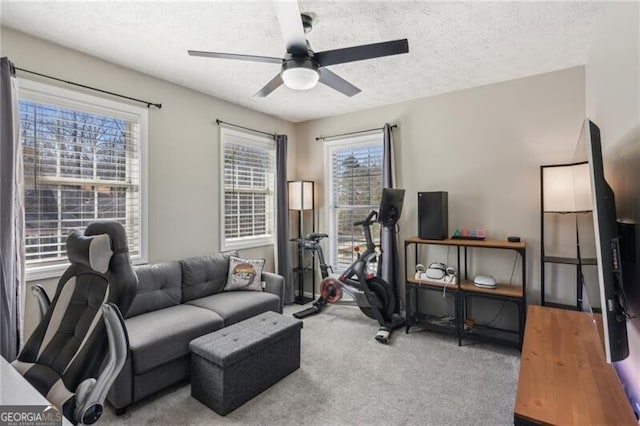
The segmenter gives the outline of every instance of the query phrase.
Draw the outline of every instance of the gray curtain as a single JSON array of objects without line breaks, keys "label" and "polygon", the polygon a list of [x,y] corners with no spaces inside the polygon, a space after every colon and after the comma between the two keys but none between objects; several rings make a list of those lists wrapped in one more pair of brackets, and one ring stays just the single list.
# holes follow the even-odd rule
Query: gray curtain
[{"label": "gray curtain", "polygon": [[[400,303],[396,303],[396,312],[400,312],[402,300],[399,272],[398,245],[396,232],[395,228],[391,229],[383,228],[381,237],[382,259],[382,263],[381,274],[383,279],[394,287],[396,291],[396,298]],[[393,188],[395,184],[395,174],[392,135],[392,129],[390,124],[385,123],[383,130],[383,188]]]},{"label": "gray curtain", "polygon": [[21,322],[22,286],[24,282],[24,239],[23,235],[24,223],[22,165],[22,153],[18,135],[17,85],[14,65],[5,57],[0,59],[0,198],[1,202],[0,207],[0,354],[10,362],[16,358],[20,346]]},{"label": "gray curtain", "polygon": [[285,304],[290,304],[294,302],[295,294],[292,269],[291,250],[291,246],[289,234],[289,220],[288,199],[287,176],[287,141],[288,139],[286,135],[276,135],[276,168],[277,172],[276,181],[276,192],[277,196],[276,205],[276,227],[277,231],[276,240],[277,273],[285,278]]}]

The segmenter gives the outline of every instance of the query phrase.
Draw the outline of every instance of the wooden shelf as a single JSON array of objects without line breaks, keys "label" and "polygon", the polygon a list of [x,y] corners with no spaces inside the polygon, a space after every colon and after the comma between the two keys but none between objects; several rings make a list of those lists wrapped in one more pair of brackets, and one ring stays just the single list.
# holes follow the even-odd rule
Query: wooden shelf
[{"label": "wooden shelf", "polygon": [[[543,261],[549,263],[565,264],[574,265],[578,265],[578,258],[573,257],[549,256],[544,256]],[[582,265],[597,265],[597,260],[594,258],[584,258],[581,262]]]},{"label": "wooden shelf", "polygon": [[455,246],[468,247],[491,248],[499,248],[517,250],[524,250],[526,246],[524,241],[516,242],[512,242],[501,240],[493,240],[489,239],[481,240],[448,239],[440,240],[422,239],[418,237],[410,237],[405,240],[405,245],[410,244],[427,244],[436,245]]},{"label": "wooden shelf", "polygon": [[[407,333],[414,322],[414,318],[419,315],[418,294],[419,290],[449,290],[455,297],[455,319],[457,323],[455,330],[458,337],[458,344],[462,345],[462,338],[477,338],[500,343],[515,344],[519,347],[521,343],[526,317],[526,242],[511,242],[503,240],[488,239],[482,240],[449,238],[440,240],[424,239],[414,236],[404,240],[407,308],[407,320],[406,327]],[[467,247],[489,249],[504,249],[516,251],[521,257],[522,285],[497,284],[495,288],[477,287],[472,281],[459,279],[468,275],[468,253]],[[458,284],[449,284],[436,281],[416,280],[408,264],[410,245],[415,249],[414,262],[418,257],[418,245],[429,245],[455,247],[457,252]],[[518,309],[518,329],[515,333],[515,340],[513,334],[504,339],[506,330],[495,327],[491,327],[489,323],[483,327],[481,333],[478,327],[474,330],[462,331],[462,325],[470,314],[468,300],[478,300],[482,298],[500,300],[515,304]],[[463,264],[461,260],[461,254],[465,257]]]},{"label": "wooden shelf", "polygon": [[500,296],[503,297],[519,298],[523,298],[523,289],[521,286],[504,284],[497,284],[496,288],[487,288],[475,286],[472,281],[466,281],[464,280],[460,282],[460,289],[466,292]]},{"label": "wooden shelf", "polygon": [[432,316],[421,314],[416,313],[412,319],[413,323],[418,326],[426,330],[430,330],[435,331],[449,333],[457,333],[457,324],[455,323],[455,319],[444,322],[442,317]]},{"label": "wooden shelf", "polygon": [[585,214],[592,213],[592,210],[569,211],[559,211],[551,210],[547,210],[542,212],[542,213],[547,214]]},{"label": "wooden shelf", "polygon": [[424,280],[417,280],[413,277],[409,277],[406,281],[411,284],[416,286],[427,287],[441,288],[442,289],[446,286],[447,290],[458,291],[458,285],[450,283],[443,283],[438,281]]}]

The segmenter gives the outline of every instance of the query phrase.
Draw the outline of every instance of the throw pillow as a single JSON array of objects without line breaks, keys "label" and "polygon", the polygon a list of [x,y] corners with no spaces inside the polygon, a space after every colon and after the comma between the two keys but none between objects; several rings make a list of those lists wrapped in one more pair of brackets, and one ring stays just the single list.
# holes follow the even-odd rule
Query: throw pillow
[{"label": "throw pillow", "polygon": [[226,285],[224,289],[225,291],[234,290],[244,290],[261,291],[261,276],[265,261],[264,259],[254,260],[243,259],[235,256],[230,256],[229,270]]}]

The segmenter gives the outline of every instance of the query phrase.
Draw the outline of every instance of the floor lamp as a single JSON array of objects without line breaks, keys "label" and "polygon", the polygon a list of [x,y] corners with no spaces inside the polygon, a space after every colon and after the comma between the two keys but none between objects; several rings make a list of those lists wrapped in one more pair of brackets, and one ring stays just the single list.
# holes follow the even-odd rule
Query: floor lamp
[{"label": "floor lamp", "polygon": [[[304,296],[304,261],[303,257],[304,245],[303,241],[304,223],[304,212],[312,210],[312,223],[314,228],[313,211],[314,213],[314,181],[288,181],[289,210],[293,210],[298,212],[298,237],[292,241],[297,241],[298,253],[298,264],[296,271],[298,274],[298,294],[295,298],[295,303],[304,304],[314,301],[314,297],[309,298]],[[315,293],[315,288],[312,292]]]},{"label": "floor lamp", "polygon": [[[547,302],[545,293],[546,281],[546,264],[576,265],[576,300],[575,309],[582,310],[584,297],[589,307],[588,296],[584,290],[583,273],[583,266],[596,264],[595,258],[586,258],[581,251],[579,225],[579,215],[592,213],[590,178],[586,161],[577,163],[546,165],[540,167],[541,214],[541,305],[561,307],[568,307],[565,305]],[[549,217],[555,215],[572,215],[575,223],[575,256],[550,256],[546,254],[548,248],[552,251],[554,247],[545,247],[545,225]],[[557,228],[551,228],[557,232],[561,230]]]}]

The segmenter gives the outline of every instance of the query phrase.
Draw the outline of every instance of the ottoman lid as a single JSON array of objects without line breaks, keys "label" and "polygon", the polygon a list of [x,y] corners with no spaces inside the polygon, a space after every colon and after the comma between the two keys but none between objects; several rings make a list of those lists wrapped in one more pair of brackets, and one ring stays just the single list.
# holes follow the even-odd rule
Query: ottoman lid
[{"label": "ottoman lid", "polygon": [[272,312],[267,312],[200,337],[191,341],[189,346],[192,352],[221,367],[227,367],[271,345],[285,337],[299,331],[302,327],[302,321],[291,317]]}]

